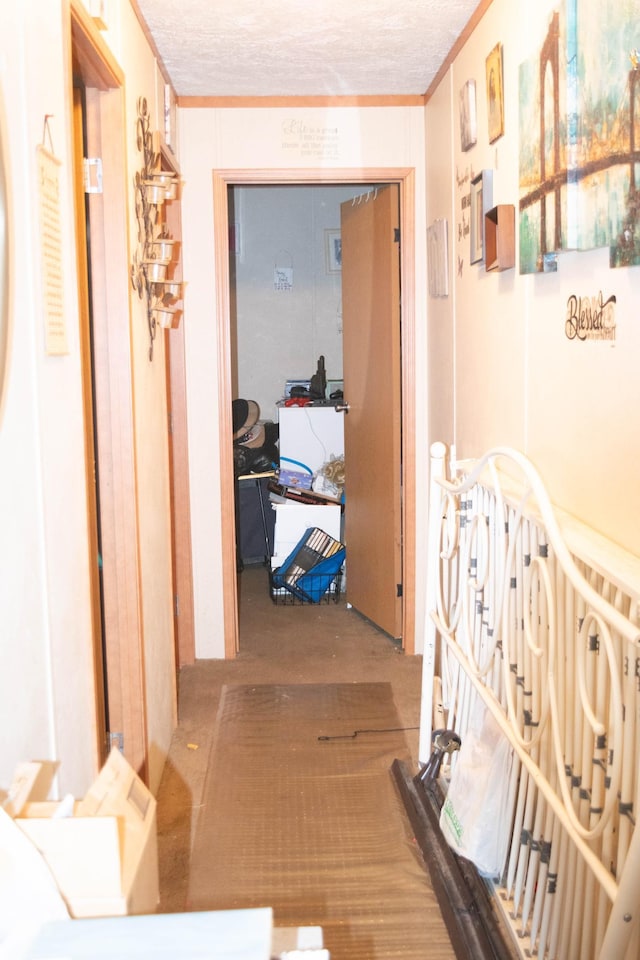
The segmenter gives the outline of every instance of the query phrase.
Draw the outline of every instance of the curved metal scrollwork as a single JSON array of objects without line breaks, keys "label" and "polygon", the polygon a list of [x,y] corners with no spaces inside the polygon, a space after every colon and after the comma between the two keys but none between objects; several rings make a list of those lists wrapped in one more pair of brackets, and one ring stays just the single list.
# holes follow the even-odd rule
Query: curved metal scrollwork
[{"label": "curved metal scrollwork", "polygon": [[[623,711],[621,696],[620,650],[613,633],[635,645],[640,637],[637,628],[589,584],[578,569],[563,540],[542,481],[529,461],[516,451],[501,449],[488,453],[467,473],[451,481],[439,479],[443,508],[436,609],[431,613],[437,626],[466,670],[499,708],[513,744],[540,764],[539,751],[553,756],[558,793],[576,833],[587,841],[601,834],[615,806],[621,776]],[[570,661],[575,668],[576,695],[572,702],[576,725],[592,738],[589,765],[597,770],[583,770],[584,757],[568,761],[560,700],[567,697],[567,644],[572,646]],[[568,634],[565,623],[557,623],[558,591],[563,583],[569,583],[585,610],[573,636]],[[523,478],[519,500],[511,495],[508,509],[498,469],[499,460],[517,467]],[[597,636],[598,649],[605,655],[598,672],[608,671],[608,679],[587,679],[587,658]],[[586,817],[571,787],[579,781],[598,793]]]},{"label": "curved metal scrollwork", "polygon": [[146,300],[150,344],[149,349],[149,360],[153,359],[153,346],[159,321],[163,326],[172,326],[175,314],[172,306],[179,297],[181,289],[180,283],[167,277],[167,269],[173,257],[173,241],[161,224],[160,207],[168,200],[175,198],[177,191],[177,175],[160,169],[160,155],[155,145],[157,137],[151,130],[147,99],[141,96],[138,101],[138,114],[136,126],[136,141],[138,149],[142,156],[142,167],[134,176],[134,199],[138,230],[138,244],[133,256],[130,274],[132,286],[140,298]]}]

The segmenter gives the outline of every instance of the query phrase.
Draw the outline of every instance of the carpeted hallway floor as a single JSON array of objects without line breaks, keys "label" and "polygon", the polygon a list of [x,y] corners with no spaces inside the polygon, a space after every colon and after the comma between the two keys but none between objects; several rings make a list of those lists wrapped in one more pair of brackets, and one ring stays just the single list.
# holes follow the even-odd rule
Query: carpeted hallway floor
[{"label": "carpeted hallway floor", "polygon": [[[170,912],[203,908],[190,902],[190,888],[193,844],[198,842],[198,817],[205,799],[205,785],[221,695],[230,685],[262,685],[383,683],[389,685],[408,754],[416,762],[422,659],[404,654],[399,646],[342,603],[291,607],[272,604],[268,595],[267,571],[261,566],[248,566],[240,576],[240,653],[234,661],[201,661],[181,671],[179,683],[179,718],[158,796],[158,832],[160,863],[161,911]],[[415,918],[415,924],[428,924],[433,930],[433,948],[428,955],[436,960],[450,960],[454,955],[426,876],[425,912]],[[389,956],[413,957],[399,945]],[[200,874],[199,890],[202,894],[202,878]]]}]

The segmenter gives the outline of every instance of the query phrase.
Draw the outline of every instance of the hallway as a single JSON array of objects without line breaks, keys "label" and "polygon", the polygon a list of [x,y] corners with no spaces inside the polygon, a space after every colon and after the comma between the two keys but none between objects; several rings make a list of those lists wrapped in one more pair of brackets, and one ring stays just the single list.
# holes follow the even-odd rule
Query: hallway
[{"label": "hallway", "polygon": [[[234,661],[201,661],[182,670],[180,677],[179,718],[158,796],[158,827],[161,896],[160,911],[167,912],[189,910],[190,850],[196,834],[197,819],[202,803],[217,711],[223,687],[228,684],[290,684],[389,683],[398,717],[414,764],[417,758],[421,671],[422,657],[404,656],[402,649],[343,603],[295,607],[274,605],[269,598],[266,571],[262,566],[249,566],[240,576],[240,653]],[[432,918],[434,942],[440,941],[441,949],[432,955],[445,960],[454,956],[437,905],[432,909],[428,909],[415,921],[423,925]]]}]

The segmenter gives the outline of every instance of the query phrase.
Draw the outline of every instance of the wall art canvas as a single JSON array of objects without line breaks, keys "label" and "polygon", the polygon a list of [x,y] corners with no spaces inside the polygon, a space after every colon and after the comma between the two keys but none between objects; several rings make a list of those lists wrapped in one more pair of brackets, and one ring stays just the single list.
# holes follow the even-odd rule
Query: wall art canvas
[{"label": "wall art canvas", "polygon": [[584,0],[573,0],[576,7],[576,50],[577,54],[575,179],[576,191],[576,247],[581,250],[610,245],[612,267],[640,263],[640,247],[638,199],[636,186],[637,170],[635,153],[640,145],[638,122],[640,115],[640,55],[637,50],[640,0],[600,0],[597,4]]},{"label": "wall art canvas", "polygon": [[611,267],[640,264],[640,161],[640,54],[637,25],[640,18],[640,0],[566,0],[552,12],[537,51],[519,67],[519,90],[520,272],[542,271],[549,254],[565,249],[583,250],[609,246]]},{"label": "wall art canvas", "polygon": [[640,19],[640,0],[599,0],[595,4],[586,0],[575,0],[577,7],[577,142],[576,171],[577,193],[577,249],[610,246],[610,266],[640,264],[640,166],[638,162],[640,139],[640,39],[638,27]]},{"label": "wall art canvas", "polygon": [[552,12],[546,30],[537,49],[519,68],[519,245],[521,273],[543,272],[546,255],[573,245],[571,205],[573,201],[569,171],[575,164],[575,79],[577,66],[575,55],[575,21],[571,8],[576,0],[568,0]]}]

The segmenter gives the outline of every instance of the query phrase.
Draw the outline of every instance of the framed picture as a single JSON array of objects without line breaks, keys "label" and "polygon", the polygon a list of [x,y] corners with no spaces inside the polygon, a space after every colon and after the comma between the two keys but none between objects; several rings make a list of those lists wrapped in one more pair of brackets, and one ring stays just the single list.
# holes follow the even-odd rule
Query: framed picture
[{"label": "framed picture", "polygon": [[489,142],[492,143],[504,134],[504,107],[503,84],[503,51],[502,44],[497,43],[486,59],[486,77],[488,128]]},{"label": "framed picture", "polygon": [[170,84],[165,84],[164,89],[164,136],[166,145],[175,153],[176,151],[176,101],[174,92]]},{"label": "framed picture", "polygon": [[492,170],[484,170],[472,179],[470,193],[470,263],[480,262],[484,260],[485,214],[492,206]]},{"label": "framed picture", "polygon": [[338,229],[328,229],[324,231],[325,233],[325,264],[327,273],[336,273],[341,271],[342,262],[341,231]]},{"label": "framed picture", "polygon": [[460,118],[461,150],[466,151],[476,144],[477,139],[476,85],[474,80],[468,80],[460,91]]}]

